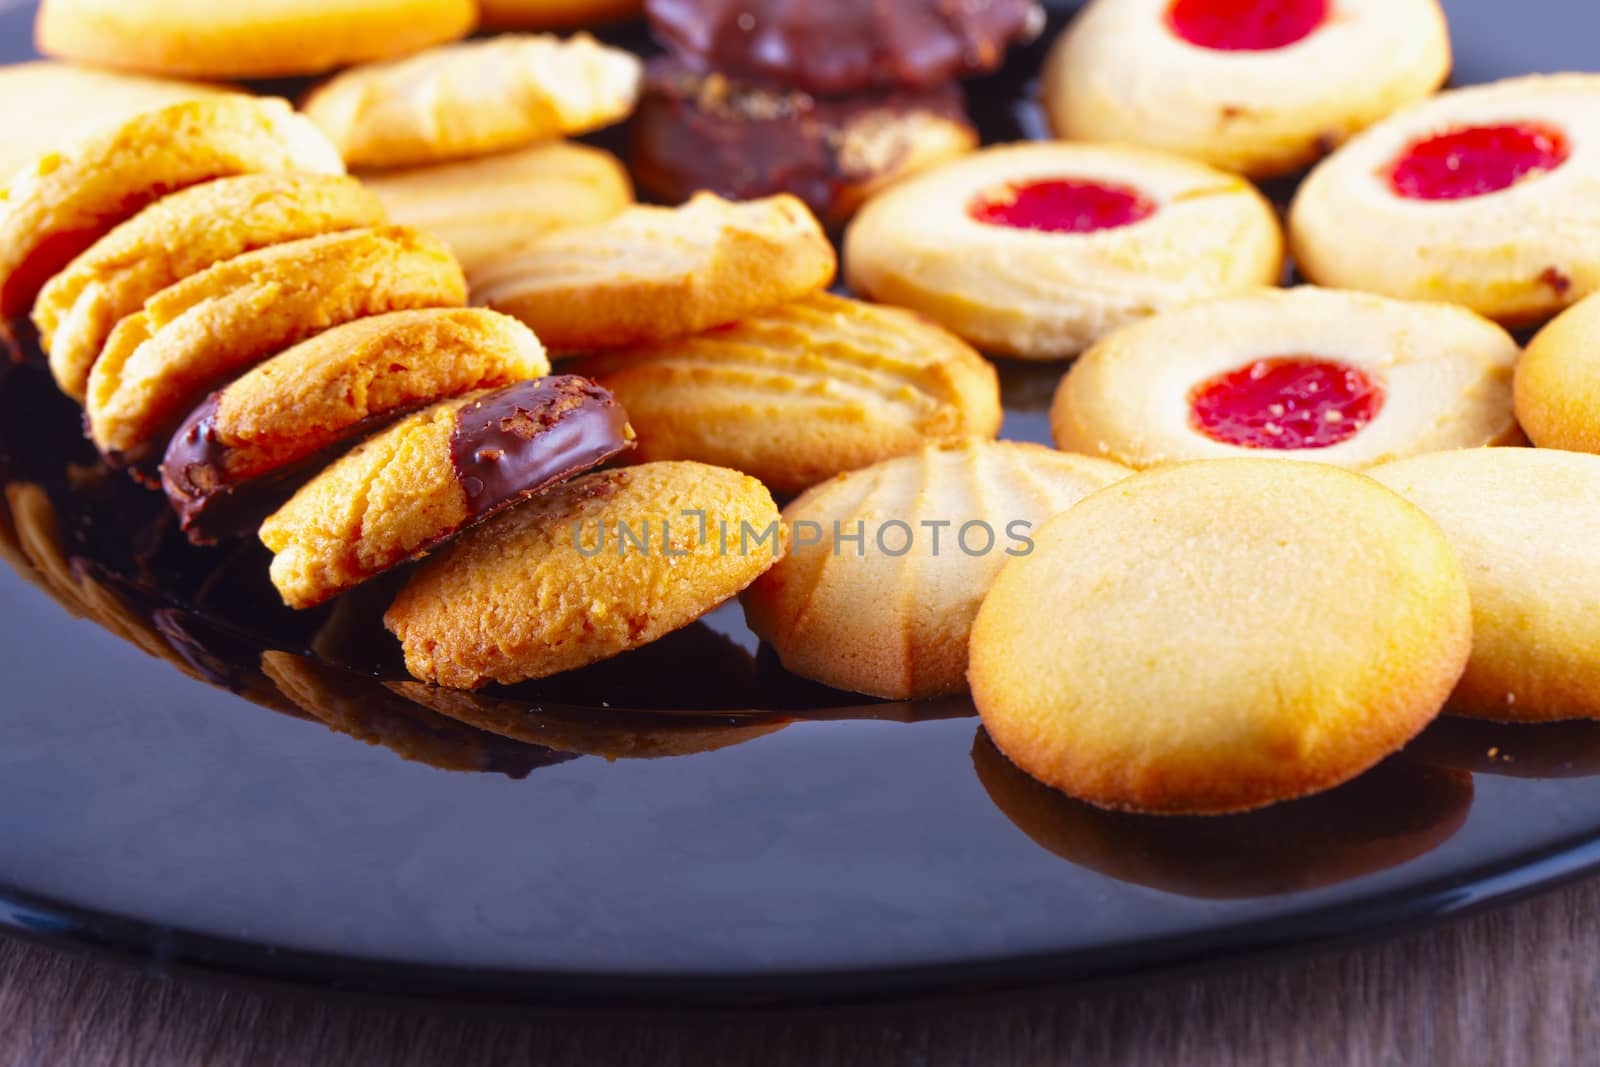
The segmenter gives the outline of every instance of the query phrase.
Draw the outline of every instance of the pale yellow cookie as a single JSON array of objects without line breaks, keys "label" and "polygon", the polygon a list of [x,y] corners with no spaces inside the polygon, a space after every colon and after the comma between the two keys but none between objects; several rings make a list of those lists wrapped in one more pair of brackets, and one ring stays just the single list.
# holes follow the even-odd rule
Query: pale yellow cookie
[{"label": "pale yellow cookie", "polygon": [[1517,363],[1514,381],[1515,413],[1522,428],[1536,446],[1600,454],[1600,294],[1587,299],[1560,315],[1536,335]]}]

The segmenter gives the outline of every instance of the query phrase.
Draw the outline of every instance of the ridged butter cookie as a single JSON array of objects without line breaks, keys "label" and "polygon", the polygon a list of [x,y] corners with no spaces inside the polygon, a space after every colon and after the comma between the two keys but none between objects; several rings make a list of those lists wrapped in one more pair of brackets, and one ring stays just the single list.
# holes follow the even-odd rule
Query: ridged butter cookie
[{"label": "ridged butter cookie", "polygon": [[1600,454],[1600,294],[1587,299],[1560,315],[1535,336],[1517,363],[1514,381],[1515,412],[1519,423],[1533,443],[1541,447]]}]

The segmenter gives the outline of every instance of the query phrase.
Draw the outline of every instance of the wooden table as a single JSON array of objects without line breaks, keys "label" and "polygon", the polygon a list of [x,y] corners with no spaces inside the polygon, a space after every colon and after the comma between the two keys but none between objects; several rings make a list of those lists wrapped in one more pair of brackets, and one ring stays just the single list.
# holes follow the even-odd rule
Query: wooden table
[{"label": "wooden table", "polygon": [[1600,879],[1550,893],[1503,909],[1368,947],[1199,979],[1173,980],[1109,992],[1056,995],[1007,1003],[701,1018],[518,1017],[505,1011],[441,1010],[151,977],[127,966],[0,939],[0,1064],[13,1065],[315,1065],[456,1065],[550,1063],[575,1067],[768,1065],[967,1064],[1274,1064],[1586,1064],[1600,1060]]}]

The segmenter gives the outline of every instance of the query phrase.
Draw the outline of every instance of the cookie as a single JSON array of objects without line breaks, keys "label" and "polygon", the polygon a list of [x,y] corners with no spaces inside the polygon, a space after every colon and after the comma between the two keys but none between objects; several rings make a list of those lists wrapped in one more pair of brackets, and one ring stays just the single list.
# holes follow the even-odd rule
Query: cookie
[{"label": "cookie", "polygon": [[83,401],[91,368],[115,325],[161,290],[216,263],[262,247],[335,231],[381,225],[385,220],[383,205],[355,179],[334,175],[271,173],[226,178],[192,187],[154,203],[98,241],[43,287],[35,303],[32,316],[58,386],[72,398]]},{"label": "cookie", "polygon": [[624,411],[607,392],[579,377],[561,376],[528,381],[436,404],[371,437],[311,479],[260,527],[260,539],[275,554],[269,575],[287,605],[309,608],[394,566],[425,553],[463,529],[628,449],[632,436]]},{"label": "cookie", "polygon": [[1295,197],[1290,216],[1291,247],[1301,273],[1318,284],[1368,290],[1401,298],[1458,303],[1511,326],[1538,322],[1600,288],[1600,74],[1564,74],[1526,77],[1448,92],[1396,114],[1360,135],[1314,170]]},{"label": "cookie", "polygon": [[171,437],[161,468],[163,488],[193,541],[216,538],[216,517],[228,533],[230,504],[252,494],[253,482],[299,468],[330,448],[403,413],[475,390],[501,386],[549,374],[549,365],[539,341],[518,321],[485,309],[423,309],[376,315],[331,328],[258,365],[202,402]]},{"label": "cookie", "polygon": [[365,185],[381,199],[395,221],[425,230],[444,240],[461,263],[470,282],[486,266],[537,241],[556,229],[604,222],[634,203],[630,178],[619,160],[606,151],[581,144],[556,142],[487,157],[408,170],[383,172],[366,176]]},{"label": "cookie", "polygon": [[1215,814],[1247,810],[1326,790],[1353,778],[1400,748],[1434,719],[1465,669],[1472,642],[1471,611],[1463,569],[1444,534],[1421,512],[1372,480],[1330,466],[1241,459],[1188,464],[1137,475],[1087,498],[1036,532],[1032,553],[1007,561],[983,603],[971,635],[969,680],[985,728],[998,748],[1031,777],[1100,807],[1163,814]]},{"label": "cookie", "polygon": [[1370,475],[1416,504],[1440,525],[1462,559],[1472,600],[1474,639],[1472,657],[1448,708],[1452,713],[1493,720],[1538,722],[1600,717],[1600,618],[1593,609],[1600,594],[1600,565],[1591,549],[1600,535],[1600,456],[1543,449],[1509,448],[1438,453],[1372,469]]},{"label": "cookie", "polygon": [[1180,154],[1231,171],[1265,179],[1299,170],[1385,116],[1431,95],[1448,77],[1452,60],[1447,25],[1436,0],[1303,0],[1094,0],[1072,21],[1051,49],[1039,91],[1053,130],[1061,139],[1136,144]]},{"label": "cookie", "polygon": [[251,0],[247,3],[215,3],[205,0],[42,0],[35,28],[40,52],[90,64],[174,75],[213,78],[265,78],[315,74],[345,65],[405,55],[468,34],[476,20],[474,0]]},{"label": "cookie", "polygon": [[1593,296],[1564,312],[1535,336],[1517,363],[1514,380],[1515,415],[1529,438],[1540,447],[1600,454],[1600,296]]},{"label": "cookie", "polygon": [[633,18],[642,12],[642,0],[479,0],[480,22],[485,29],[531,29],[538,30],[563,29]]},{"label": "cookie", "polygon": [[1063,378],[1051,409],[1051,427],[1057,446],[1141,468],[1182,461],[1250,456],[1296,459],[1359,468],[1424,452],[1521,441],[1511,404],[1511,378],[1519,346],[1500,326],[1451,305],[1403,302],[1366,294],[1302,287],[1287,291],[1267,290],[1160,315],[1103,338]]},{"label": "cookie", "polygon": [[774,648],[787,670],[838,688],[894,700],[923,699],[965,691],[969,631],[985,593],[1006,559],[1027,551],[1034,530],[1087,495],[1132,473],[1102,460],[1063,454],[1032,444],[972,440],[927,446],[919,452],[836,477],[797,498],[782,513],[791,537],[791,553],[750,588],[743,599],[749,627]]},{"label": "cookie", "polygon": [[[731,470],[688,462],[662,462],[590,474],[549,491],[467,535],[421,567],[395,599],[383,621],[403,646],[408,671],[419,680],[462,690],[544,677],[611,657],[684,627],[743,590],[782,555],[784,539],[770,494],[757,480]],[[763,543],[752,545],[746,530],[766,535]]]},{"label": "cookie", "polygon": [[828,287],[834,275],[836,255],[813,215],[793,197],[781,196],[735,204],[705,193],[678,208],[633,207],[605,223],[562,230],[475,275],[474,300],[525,321],[553,351],[565,352],[648,343],[698,332],[745,318]]},{"label": "cookie", "polygon": [[465,283],[457,263],[438,240],[401,226],[340,232],[274,245],[220,262],[157,293],[115,327],[90,373],[86,407],[88,435],[104,454],[131,457],[169,432],[216,384],[329,327],[369,315],[411,308],[460,306],[465,301]]},{"label": "cookie", "polygon": [[0,319],[7,321],[27,312],[44,283],[111,229],[162,196],[216,178],[259,172],[306,171],[336,175],[344,171],[334,149],[315,127],[280,100],[228,95],[186,102],[136,116],[63,151],[46,155],[13,178],[0,197]]},{"label": "cookie", "polygon": [[819,293],[709,332],[639,347],[611,350],[575,361],[567,369],[594,379],[618,396],[639,435],[638,461],[685,459],[740,469],[782,494],[794,494],[835,474],[915,450],[927,441],[966,436],[995,437],[1003,419],[994,367],[953,335],[904,311]]},{"label": "cookie", "polygon": [[302,103],[304,113],[328,134],[350,166],[374,167],[412,166],[487,154],[594,130],[618,122],[631,112],[638,93],[642,64],[629,52],[605,46],[584,33],[565,40],[547,35],[508,35],[437,48],[398,61],[349,69],[313,90]]},{"label": "cookie", "polygon": [[846,234],[845,267],[850,287],[868,298],[918,311],[990,353],[1030,359],[1072,358],[1109,331],[1160,311],[1275,283],[1282,266],[1281,236],[1273,209],[1247,182],[1198,163],[1137,148],[1051,143],[990,148],[896,184],[864,207]]},{"label": "cookie", "polygon": [[976,148],[978,137],[966,114],[962,90],[954,83],[923,89],[896,89],[826,97],[763,84],[734,82],[719,72],[701,73],[676,60],[661,57],[648,65],[645,93],[633,125],[632,162],[642,187],[666,202],[680,202],[702,189],[735,199],[751,199],[778,193],[794,194],[830,226],[844,223],[868,197],[900,179]]}]

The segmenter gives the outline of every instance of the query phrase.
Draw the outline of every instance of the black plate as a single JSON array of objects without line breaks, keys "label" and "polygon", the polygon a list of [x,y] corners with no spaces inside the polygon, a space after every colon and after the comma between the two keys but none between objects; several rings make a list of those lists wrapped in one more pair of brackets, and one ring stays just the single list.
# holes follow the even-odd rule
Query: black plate
[{"label": "black plate", "polygon": [[[97,468],[78,434],[76,412],[33,366],[0,369],[0,548],[16,569],[0,571],[0,661],[6,670],[0,748],[0,924],[44,937],[142,954],[155,962],[342,986],[468,996],[682,1003],[850,1000],[1124,975],[1413,925],[1600,866],[1600,723],[1520,729],[1444,721],[1382,769],[1328,796],[1237,819],[1167,821],[1103,815],[1032,784],[995,755],[964,704],[874,705],[789,678],[758,650],[733,607],[650,649],[564,679],[475,698],[443,696],[400,683],[394,647],[374,624],[386,589],[364,590],[341,607],[294,617],[274,603],[258,548],[194,551],[176,540],[158,499]],[[1516,4],[1451,2],[1462,82],[1583,65],[1600,25],[1589,6],[1554,0]],[[1038,438],[1057,368],[1007,372],[1008,434]],[[991,131],[1027,127],[1014,103],[1038,50],[975,90]],[[20,56],[28,16],[0,15],[0,29]]]}]

